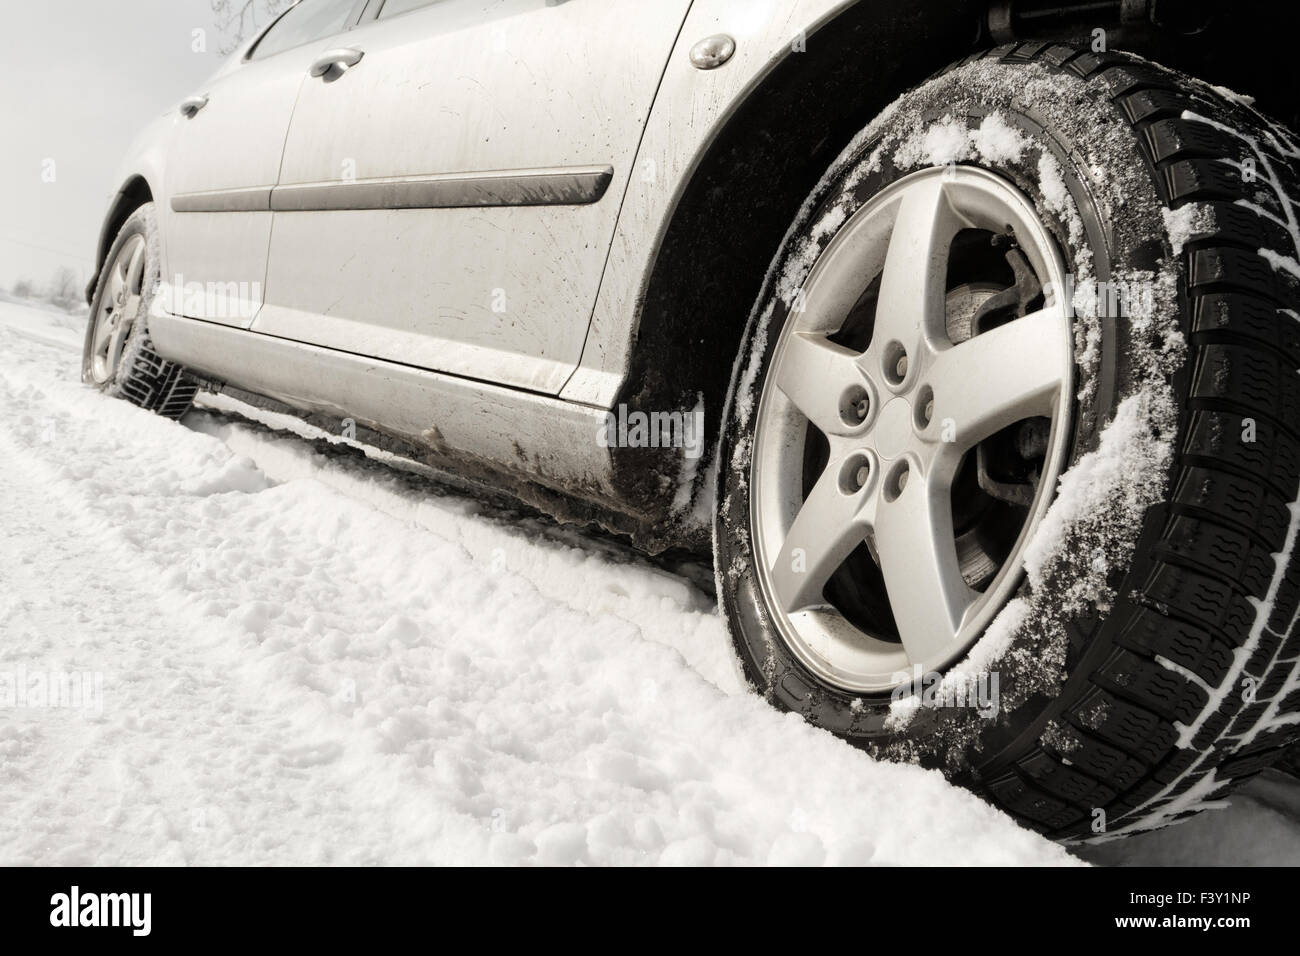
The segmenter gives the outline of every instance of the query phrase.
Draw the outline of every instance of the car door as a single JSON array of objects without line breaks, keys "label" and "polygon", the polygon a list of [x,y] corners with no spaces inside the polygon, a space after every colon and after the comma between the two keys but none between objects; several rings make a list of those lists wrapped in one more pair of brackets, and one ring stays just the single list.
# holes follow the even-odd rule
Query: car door
[{"label": "car door", "polygon": [[164,307],[174,314],[248,328],[262,302],[272,218],[269,196],[278,179],[285,138],[298,92],[320,48],[315,41],[346,29],[362,11],[358,0],[303,0],[276,21],[246,56],[230,63],[197,94],[183,102],[168,157],[161,214],[165,241]]},{"label": "car door", "polygon": [[253,330],[327,347],[545,393],[557,394],[578,363],[623,193],[652,100],[691,0],[386,0],[375,19],[349,32],[340,52],[355,64],[307,81],[298,96],[276,193],[265,304]]}]

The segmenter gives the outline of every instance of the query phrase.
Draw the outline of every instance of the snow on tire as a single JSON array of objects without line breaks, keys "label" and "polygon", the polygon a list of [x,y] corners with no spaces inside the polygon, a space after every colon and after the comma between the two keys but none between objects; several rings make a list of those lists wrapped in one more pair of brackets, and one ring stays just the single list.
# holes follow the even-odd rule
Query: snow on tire
[{"label": "snow on tire", "polygon": [[[1200,809],[1273,762],[1300,734],[1300,569],[1292,559],[1300,510],[1300,231],[1296,225],[1300,153],[1291,134],[1235,95],[1131,56],[1036,43],[1005,46],[961,62],[895,102],[846,148],[803,208],[757,301],[733,376],[715,522],[719,592],[744,675],[766,698],[880,756],[937,766],[1035,829],[1061,840],[1103,839],[1164,825]],[[1061,310],[1072,347],[1063,405],[979,438],[949,470],[951,507],[930,508],[930,527],[952,530],[957,565],[936,545],[939,564],[960,570],[951,644],[927,640],[925,620],[943,620],[901,585],[927,579],[926,562],[880,538],[907,485],[948,471],[939,434],[960,431],[964,412],[950,401],[964,386],[929,383],[944,354],[993,357],[985,390],[1040,380],[974,343],[1016,340],[1053,309]],[[895,197],[900,210],[928,179],[960,183],[944,194],[959,223],[941,258],[908,233],[913,262],[942,262],[946,284],[901,298],[887,272],[901,211],[887,229],[869,225]],[[780,563],[809,556],[781,542],[810,527],[840,529],[835,515],[857,527],[862,544],[814,556],[827,576],[812,589]],[[904,344],[874,335],[916,302],[920,335],[948,339],[909,365]],[[1031,205],[1057,252],[1037,250],[1031,224],[994,225],[995,210],[1015,210],[1018,195]],[[834,260],[858,254],[864,279],[834,295],[818,291]],[[798,366],[839,391],[829,397],[786,381]],[[918,657],[945,662],[935,670],[900,667],[889,687],[879,668]],[[860,390],[843,362],[864,369]],[[815,503],[822,523],[799,519]]]}]

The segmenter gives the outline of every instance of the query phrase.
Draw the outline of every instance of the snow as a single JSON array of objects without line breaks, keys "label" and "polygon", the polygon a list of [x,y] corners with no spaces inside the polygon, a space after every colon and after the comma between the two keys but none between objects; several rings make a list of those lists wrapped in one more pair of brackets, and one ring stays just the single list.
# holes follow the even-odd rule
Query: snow
[{"label": "snow", "polygon": [[903,168],[922,166],[948,166],[970,156],[970,138],[965,122],[946,116],[942,121],[931,124],[901,146],[895,157],[896,164]]},{"label": "snow", "polygon": [[988,162],[1018,162],[1029,144],[1028,140],[1021,132],[1010,125],[1001,113],[993,113],[983,120],[980,127],[972,134],[972,142],[976,153]]},{"label": "snow", "polygon": [[[697,486],[702,454],[689,455],[685,456],[683,468],[678,480],[672,510],[675,515],[683,516],[691,526],[706,529],[710,528],[713,497],[713,482],[705,481]],[[699,392],[696,404],[687,415],[688,421],[700,423],[699,434],[692,433],[702,452],[705,445],[702,425],[705,413],[704,394]],[[715,454],[705,463],[707,476],[717,458]]]},{"label": "snow", "polygon": [[1187,243],[1198,235],[1212,231],[1214,225],[1212,212],[1208,206],[1198,203],[1189,203],[1174,210],[1162,209],[1162,215],[1174,254],[1182,255]]},{"label": "snow", "polygon": [[967,160],[981,158],[989,162],[1018,161],[1029,146],[1029,141],[1023,133],[1010,125],[1003,114],[994,112],[983,119],[979,127],[969,130],[964,120],[948,116],[920,129],[900,144],[894,156],[894,163],[902,169],[930,166],[946,166]]},{"label": "snow", "polygon": [[[586,540],[536,519],[513,519],[414,475],[374,461],[302,424],[284,431],[234,415],[229,398],[178,425],[101,396],[77,382],[79,335],[19,306],[0,306],[3,585],[0,589],[0,674],[98,674],[102,688],[99,708],[5,704],[0,729],[0,864],[505,863],[1071,863],[1072,857],[929,770],[882,763],[770,706],[741,687],[715,605],[700,589],[609,542]],[[279,426],[283,417],[245,411]]]},{"label": "snow", "polygon": [[[1059,480],[1058,494],[1025,550],[1025,569],[1032,588],[1042,587],[1064,544],[1094,516],[1110,511],[1111,520],[1137,525],[1154,497],[1164,490],[1145,481],[1147,476],[1163,474],[1173,453],[1169,440],[1157,440],[1151,430],[1150,394],[1140,391],[1121,402],[1113,420],[1101,434],[1099,449],[1082,456]],[[1090,589],[1104,580],[1110,565],[1103,560],[1099,567],[1093,556],[1094,570],[1101,573],[1083,577],[1068,591],[1053,595],[1068,612],[1075,613],[1104,600],[1104,595]]]},{"label": "snow", "polygon": [[[0,303],[1,482],[0,674],[96,674],[101,682],[97,707],[14,707],[0,690],[0,864],[511,863],[1063,864],[1073,858],[930,771],[880,762],[769,706],[742,687],[713,601],[686,579],[653,567],[615,543],[581,538],[536,519],[513,519],[398,468],[385,456],[295,420],[215,396],[178,426],[76,384],[81,334],[48,312]],[[1300,787],[1268,774],[1232,800],[1234,807],[1168,830],[1081,852],[1100,863],[1248,861],[1243,844],[1280,863],[1300,860]]]},{"label": "snow", "polygon": [[1286,273],[1295,278],[1300,279],[1300,264],[1295,257],[1281,254],[1266,248],[1260,248],[1257,253],[1268,262],[1275,270]]},{"label": "snow", "polygon": [[1048,208],[1061,213],[1072,205],[1072,201],[1064,181],[1062,169],[1054,157],[1047,153],[1043,153],[1039,162],[1039,184]]},{"label": "snow", "polygon": [[1246,106],[1252,106],[1255,102],[1255,98],[1252,96],[1240,94],[1225,86],[1219,85],[1212,85],[1209,87],[1221,96],[1230,101]]}]

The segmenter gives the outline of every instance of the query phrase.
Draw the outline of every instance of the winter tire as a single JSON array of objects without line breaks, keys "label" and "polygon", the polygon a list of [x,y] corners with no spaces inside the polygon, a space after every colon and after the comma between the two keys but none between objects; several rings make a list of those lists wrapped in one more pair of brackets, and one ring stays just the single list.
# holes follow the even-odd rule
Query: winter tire
[{"label": "winter tire", "polygon": [[1300,509],[1300,234],[1296,204],[1300,157],[1293,135],[1234,95],[1137,58],[1038,42],[1002,47],[958,64],[896,101],[853,142],[823,179],[787,238],[752,315],[734,374],[722,448],[715,534],[721,602],[746,678],[771,701],[879,756],[937,766],[1039,832],[1067,841],[1113,837],[1164,825],[1190,814],[1272,763],[1300,733],[1300,573],[1293,554]]},{"label": "winter tire", "polygon": [[146,321],[158,284],[160,272],[154,208],[150,202],[137,209],[122,226],[106,258],[93,297],[83,351],[82,380],[108,394],[169,418],[178,419],[189,410],[198,388],[181,367],[158,357],[149,340]]}]

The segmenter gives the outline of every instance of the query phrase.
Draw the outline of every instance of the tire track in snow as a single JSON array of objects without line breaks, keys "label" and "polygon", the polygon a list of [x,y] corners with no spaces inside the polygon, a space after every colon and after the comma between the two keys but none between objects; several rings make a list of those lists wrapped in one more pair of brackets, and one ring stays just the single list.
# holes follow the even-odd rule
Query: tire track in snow
[{"label": "tire track in snow", "polygon": [[[1,652],[9,665],[104,671],[104,713],[97,718],[30,708],[5,721],[0,766],[18,781],[5,795],[3,862],[736,862],[1067,862],[1067,855],[926,770],[881,764],[747,695],[723,693],[671,646],[721,638],[712,612],[685,585],[649,568],[618,563],[478,517],[463,501],[388,499],[383,510],[310,477],[283,476],[277,484],[220,441],[101,397],[76,383],[76,356],[0,330],[5,565],[9,582]],[[510,556],[495,575],[482,559],[499,547]],[[573,586],[565,601],[554,596],[567,578]]]},{"label": "tire track in snow", "polygon": [[[231,450],[250,459],[274,482],[311,478],[344,495],[362,501],[400,521],[412,523],[459,544],[489,574],[523,576],[546,597],[585,614],[597,613],[621,621],[645,638],[678,649],[688,665],[726,693],[740,693],[745,687],[713,600],[680,576],[649,564],[646,559],[616,542],[587,537],[537,518],[517,516],[513,522],[474,501],[417,474],[407,474],[355,454],[385,455],[366,446],[346,442],[309,424],[248,406],[224,396],[204,396],[205,409],[186,416],[186,426],[220,439]],[[325,442],[354,453],[333,455],[320,451]],[[711,578],[711,568],[700,570],[699,577]],[[609,574],[611,566],[621,569],[618,575]]]}]

